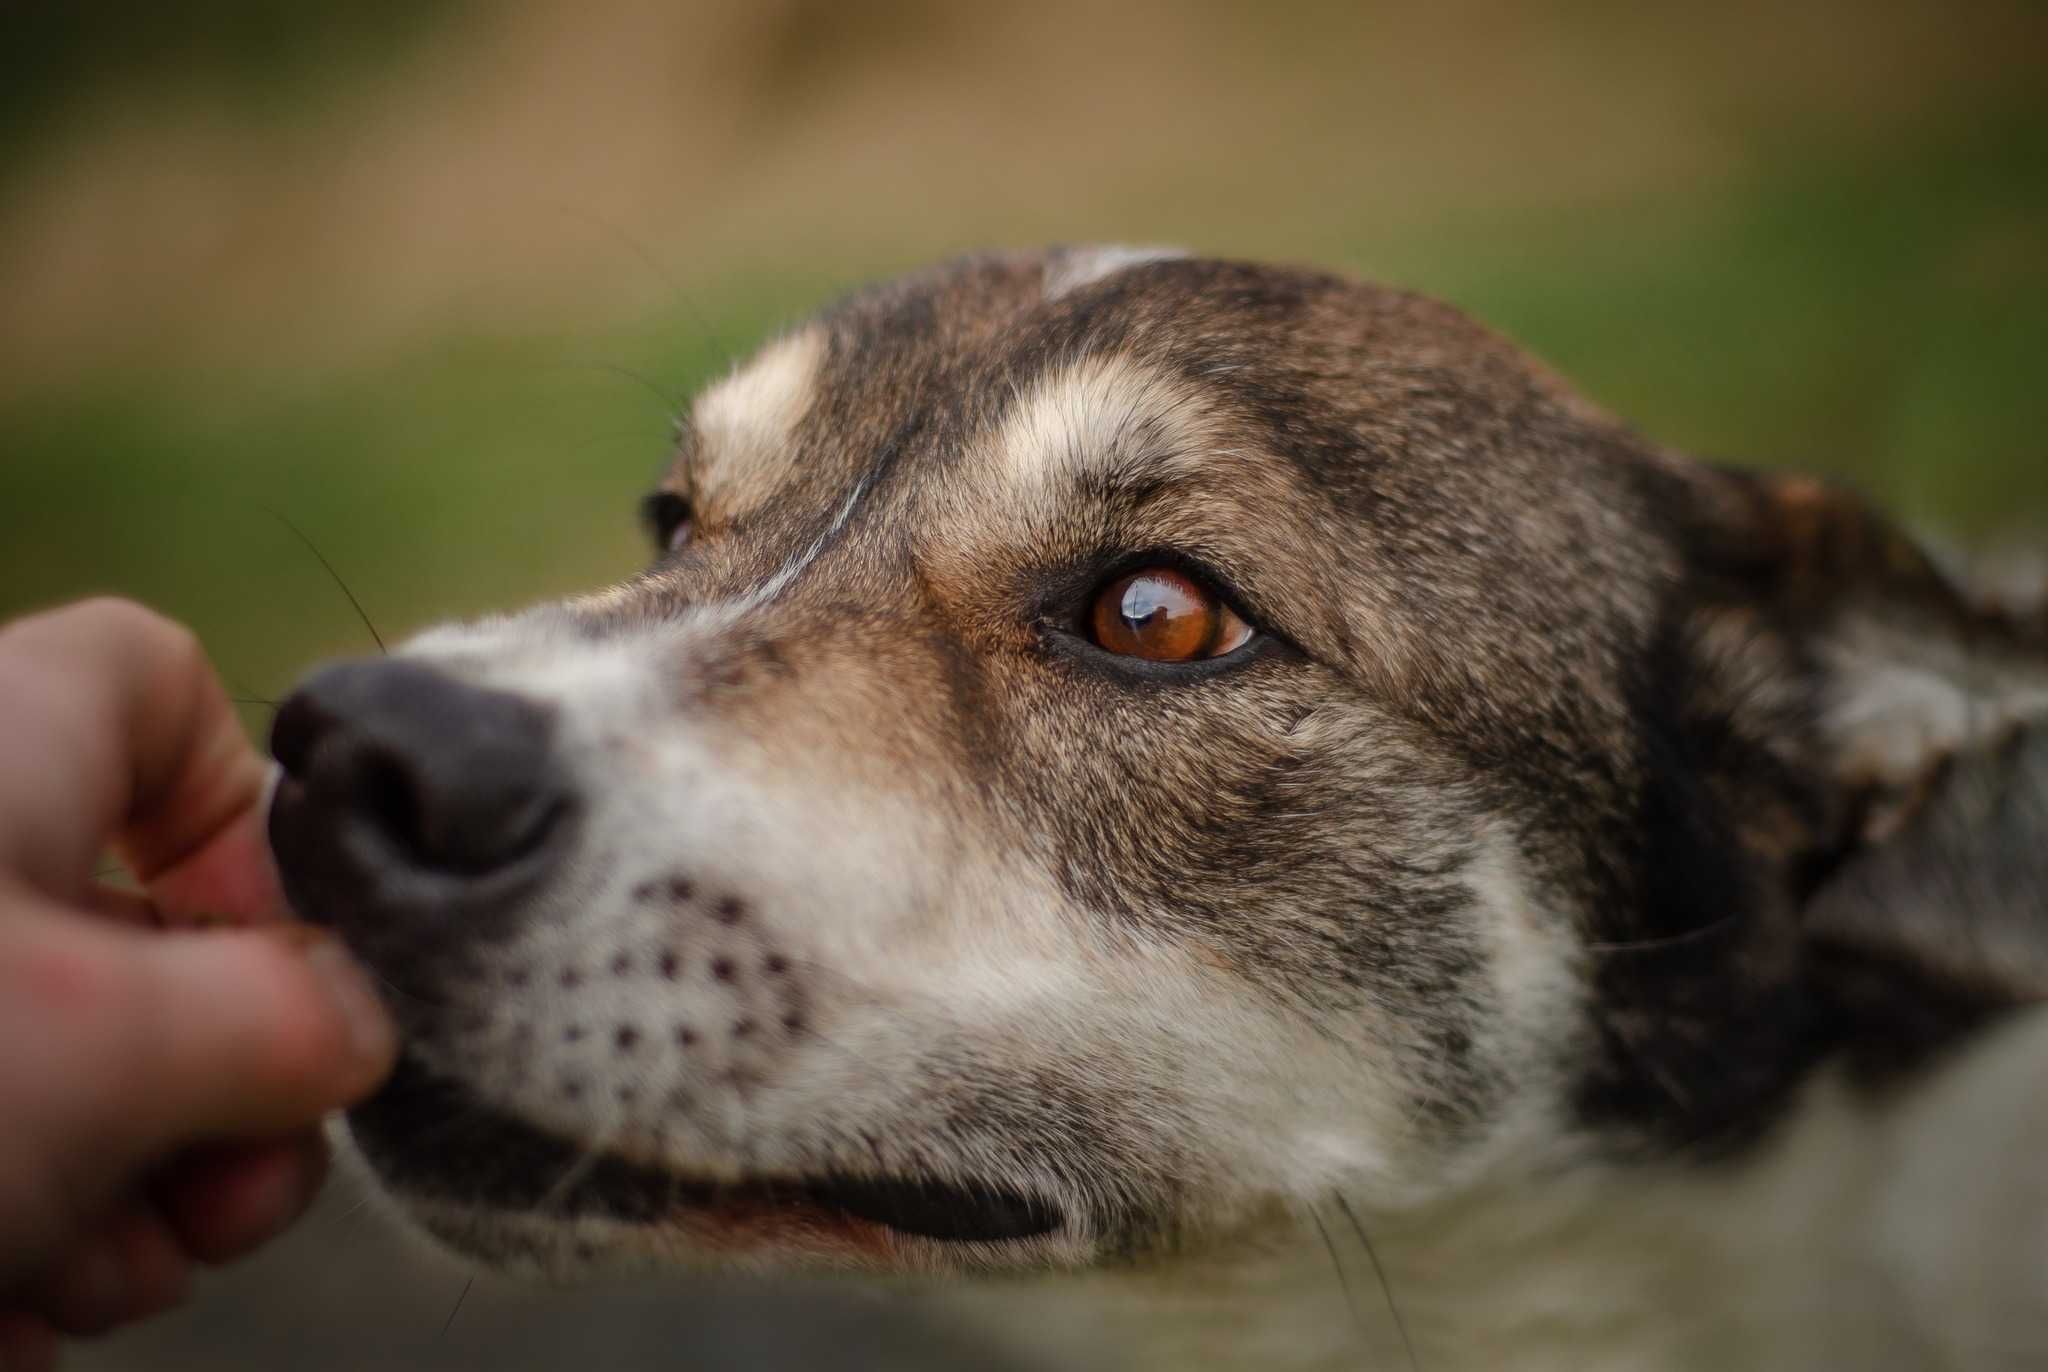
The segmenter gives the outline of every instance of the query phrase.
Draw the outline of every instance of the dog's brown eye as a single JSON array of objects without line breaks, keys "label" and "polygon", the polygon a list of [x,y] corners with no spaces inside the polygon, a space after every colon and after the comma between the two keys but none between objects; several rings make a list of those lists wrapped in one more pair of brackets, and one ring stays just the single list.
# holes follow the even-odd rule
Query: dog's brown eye
[{"label": "dog's brown eye", "polygon": [[1098,593],[1090,620],[1095,644],[1110,652],[1157,662],[1187,662],[1224,655],[1245,643],[1251,636],[1251,628],[1213,592],[1182,572],[1155,566],[1113,580]]},{"label": "dog's brown eye", "polygon": [[688,500],[673,491],[657,491],[643,502],[642,515],[659,553],[673,552],[688,542],[693,527],[693,512]]}]

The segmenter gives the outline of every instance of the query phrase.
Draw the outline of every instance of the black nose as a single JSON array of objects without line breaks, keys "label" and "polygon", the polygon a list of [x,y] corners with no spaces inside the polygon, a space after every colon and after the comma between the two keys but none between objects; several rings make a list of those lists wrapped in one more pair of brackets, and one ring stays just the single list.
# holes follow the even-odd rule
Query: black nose
[{"label": "black nose", "polygon": [[342,923],[353,911],[447,903],[479,888],[502,888],[512,876],[532,876],[569,808],[569,792],[553,746],[554,718],[550,709],[513,694],[470,686],[431,668],[403,660],[375,659],[331,666],[316,673],[282,705],[273,724],[271,750],[285,772],[271,815],[271,835],[288,891],[303,915]]}]

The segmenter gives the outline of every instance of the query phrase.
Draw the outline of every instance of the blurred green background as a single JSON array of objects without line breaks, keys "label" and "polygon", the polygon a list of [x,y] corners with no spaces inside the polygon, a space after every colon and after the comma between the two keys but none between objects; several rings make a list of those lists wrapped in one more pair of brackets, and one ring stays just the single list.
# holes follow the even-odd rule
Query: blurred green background
[{"label": "blurred green background", "polygon": [[1704,454],[1847,474],[1922,523],[1970,537],[2013,537],[2048,517],[2048,179],[2048,7],[2041,4],[1436,4],[1428,6],[880,2],[419,4],[213,0],[159,8],[17,8],[0,72],[0,615],[97,589],[126,591],[189,618],[247,694],[278,693],[310,657],[366,643],[345,602],[270,509],[305,527],[390,637],[427,619],[610,581],[640,559],[630,502],[660,463],[673,402],[775,325],[862,279],[974,245],[1126,239],[1337,264],[1444,296],[1508,330],[1640,428]]},{"label": "blurred green background", "polygon": [[2048,10],[2036,3],[1814,3],[1797,6],[1207,4],[679,3],[206,4],[16,8],[0,65],[0,615],[97,589],[134,593],[192,621],[247,694],[274,695],[310,657],[365,646],[348,606],[268,507],[317,541],[385,631],[620,577],[642,556],[629,507],[662,460],[671,403],[774,326],[855,282],[969,246],[1104,238],[1336,264],[1448,297],[1519,338],[1647,432],[1698,452],[1846,474],[1922,523],[1975,538],[2024,535],[2048,517],[2048,87]]},{"label": "blurred green background", "polygon": [[[969,247],[1119,239],[1332,264],[1443,295],[1514,335],[1650,434],[1698,452],[1846,475],[1922,525],[1972,539],[2048,538],[2048,9],[2035,0],[1820,0],[1699,6],[1452,0],[1426,5],[752,0],[299,0],[207,0],[175,5],[10,6],[0,33],[0,616],[97,590],[135,594],[195,624],[242,695],[275,696],[312,657],[369,647],[345,600],[273,510],[307,532],[390,638],[428,619],[513,604],[627,575],[644,556],[631,507],[662,461],[677,400],[770,329],[856,282]],[[463,1280],[402,1248],[343,1191],[322,1218],[178,1317],[100,1345],[87,1367],[550,1366],[627,1358],[609,1335],[715,1366],[911,1366],[907,1355],[828,1325],[811,1352],[717,1351],[722,1288],[621,1296],[606,1306],[482,1281],[453,1334],[435,1335]],[[787,1307],[807,1329],[827,1307],[804,1295]]]}]

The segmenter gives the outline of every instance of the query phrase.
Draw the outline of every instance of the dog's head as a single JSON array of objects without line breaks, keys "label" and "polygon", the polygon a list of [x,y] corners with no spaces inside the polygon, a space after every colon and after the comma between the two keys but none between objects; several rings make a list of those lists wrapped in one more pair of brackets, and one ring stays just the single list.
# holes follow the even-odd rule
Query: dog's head
[{"label": "dog's head", "polygon": [[1910,545],[1832,491],[1704,467],[1644,443],[1494,335],[1427,299],[1313,272],[1101,250],[971,259],[855,296],[778,340],[698,398],[650,515],[661,551],[649,571],[599,594],[425,634],[391,660],[328,668],[279,715],[275,844],[295,904],[338,927],[387,982],[409,1042],[397,1080],[351,1121],[373,1169],[432,1230],[481,1256],[560,1269],[602,1253],[940,1269],[1086,1262],[1201,1234],[1333,1189],[1390,1206],[1570,1156],[1728,1147],[1762,1127],[1802,1071],[1846,1032],[1811,975],[1799,910],[1815,882],[1898,813],[1938,754],[2048,700],[2042,620],[1966,604]]}]

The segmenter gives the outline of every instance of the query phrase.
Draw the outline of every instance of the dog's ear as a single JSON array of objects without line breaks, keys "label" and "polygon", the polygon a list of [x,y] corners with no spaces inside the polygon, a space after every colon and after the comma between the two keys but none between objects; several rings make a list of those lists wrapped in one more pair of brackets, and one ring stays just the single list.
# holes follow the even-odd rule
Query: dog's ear
[{"label": "dog's ear", "polygon": [[1817,829],[1853,817],[1856,832],[1805,835],[1804,840],[1846,842],[1881,838],[1905,819],[1944,759],[2048,711],[2048,608],[2042,595],[2000,601],[1973,594],[1943,571],[1924,551],[1856,496],[1813,479],[1694,468],[1683,485],[1686,579],[1683,619],[1704,713],[1805,782],[1807,804],[1821,807],[1803,827]]},{"label": "dog's ear", "polygon": [[[1967,817],[1983,808],[1990,754],[2028,720],[2048,719],[2048,613],[2041,596],[1995,599],[1974,594],[1859,498],[1815,480],[1692,467],[1680,479],[1686,581],[1678,619],[1684,624],[1687,716],[1729,828],[1778,889],[1781,908],[1799,911],[1807,944],[1829,950],[1816,965],[1859,972],[1880,964],[1970,1000],[2024,998],[2048,965],[2048,862],[1974,847]],[[2005,789],[2030,785],[2033,802],[1999,812],[2005,843],[2048,845],[2041,797],[2048,792],[2048,744],[2014,754],[2029,763]],[[2032,903],[2007,892],[1998,908],[1956,879],[1973,863],[2002,861],[2016,883],[2033,882]],[[2032,939],[2031,969],[2017,973],[1999,961],[2020,936]]]},{"label": "dog's ear", "polygon": [[1808,980],[1841,1023],[1863,1066],[1893,1071],[2012,1006],[2048,1002],[2048,725],[2038,725],[1959,753],[1927,787],[1923,804],[1892,833],[1853,851],[1820,885],[1801,912]]}]

